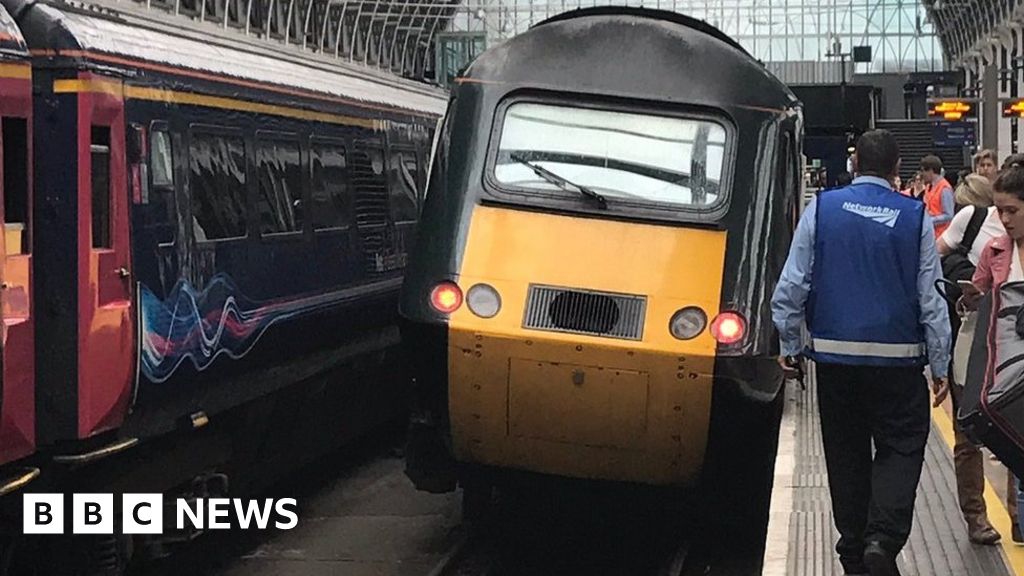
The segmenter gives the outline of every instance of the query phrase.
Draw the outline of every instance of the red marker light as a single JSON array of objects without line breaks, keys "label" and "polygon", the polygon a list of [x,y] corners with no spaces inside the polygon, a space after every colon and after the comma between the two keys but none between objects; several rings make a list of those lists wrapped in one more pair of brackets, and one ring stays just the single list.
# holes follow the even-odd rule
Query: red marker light
[{"label": "red marker light", "polygon": [[450,314],[456,311],[461,305],[463,301],[463,295],[461,289],[455,284],[451,282],[442,282],[432,290],[430,298],[431,304],[435,310],[444,314]]},{"label": "red marker light", "polygon": [[712,334],[716,341],[722,344],[733,344],[740,341],[744,338],[746,330],[746,322],[743,316],[734,312],[723,312],[716,317],[713,321],[710,328]]}]

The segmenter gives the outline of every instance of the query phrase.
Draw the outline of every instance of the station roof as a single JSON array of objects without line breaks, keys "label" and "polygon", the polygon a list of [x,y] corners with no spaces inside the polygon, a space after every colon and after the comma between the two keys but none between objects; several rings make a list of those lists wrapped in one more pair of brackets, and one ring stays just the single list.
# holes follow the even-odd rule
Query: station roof
[{"label": "station roof", "polygon": [[971,59],[983,58],[991,64],[996,58],[993,50],[1001,46],[1019,54],[1022,48],[1021,25],[1012,22],[1024,22],[1024,3],[1020,0],[922,0],[937,31],[949,66],[956,67],[968,63]]},{"label": "station roof", "polygon": [[742,44],[754,57],[767,62],[830,62],[853,47],[872,46],[875,61],[862,72],[931,71],[960,66],[989,50],[988,62],[993,61],[992,48],[999,45],[1024,55],[1024,38],[1010,21],[1024,21],[1024,0],[841,0],[825,5],[809,0],[38,0],[43,3],[145,15],[167,22],[167,14],[178,16],[172,20],[238,37],[239,33],[261,43],[269,41],[290,52],[299,51],[311,58],[339,59],[416,79],[437,79],[436,68],[447,47],[437,39],[460,32],[485,34],[487,46],[511,37],[557,13],[585,6],[613,4],[639,6],[677,11],[711,23]]},{"label": "station roof", "polygon": [[[775,74],[783,67],[793,70],[781,76],[788,83],[836,83],[842,74],[939,72],[945,69],[945,55],[926,7],[919,0],[836,0],[824,3],[817,0],[461,0],[461,4],[450,22],[449,30],[486,35],[487,45],[492,46],[524,32],[532,26],[559,13],[595,6],[628,6],[677,12],[708,23],[739,43],[755,58],[765,62]],[[449,51],[441,50],[448,40],[448,30],[441,37],[440,54],[447,55]]]},{"label": "station roof", "polygon": [[70,8],[154,20],[164,25],[188,27],[207,33],[220,33],[237,40],[240,35],[265,48],[274,45],[284,53],[311,59],[341,60],[415,79],[430,76],[434,65],[434,36],[447,28],[447,23],[460,5],[460,0],[84,0],[40,0],[63,10]]}]

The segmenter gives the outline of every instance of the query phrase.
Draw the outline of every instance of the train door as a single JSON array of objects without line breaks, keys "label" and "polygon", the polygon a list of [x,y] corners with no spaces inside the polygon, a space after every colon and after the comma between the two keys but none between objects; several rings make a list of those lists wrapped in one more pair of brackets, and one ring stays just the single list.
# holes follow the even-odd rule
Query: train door
[{"label": "train door", "polygon": [[78,434],[84,438],[115,427],[123,421],[135,374],[134,317],[131,289],[132,284],[129,260],[129,199],[125,149],[126,133],[122,82],[82,72],[79,80],[85,83],[78,100],[78,222],[77,245],[78,267],[78,377],[79,397]]},{"label": "train door", "polygon": [[29,224],[31,176],[31,71],[28,64],[2,63],[0,69],[0,190],[3,217],[0,238],[0,308],[3,322],[0,326],[0,349],[2,353],[0,387],[0,465],[30,454],[35,447],[34,330],[31,311],[31,249]]}]

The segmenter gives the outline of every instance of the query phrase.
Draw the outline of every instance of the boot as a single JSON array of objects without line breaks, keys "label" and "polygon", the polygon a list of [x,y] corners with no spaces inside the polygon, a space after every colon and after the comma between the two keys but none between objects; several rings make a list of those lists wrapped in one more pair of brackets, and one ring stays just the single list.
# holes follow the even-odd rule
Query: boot
[{"label": "boot", "polygon": [[981,450],[970,441],[957,425],[955,429],[954,464],[959,504],[964,518],[967,524],[969,540],[974,544],[989,545],[997,543],[1002,537],[991,524],[987,516],[987,510],[983,495],[985,485],[984,462]]},{"label": "boot", "polygon": [[982,545],[996,545],[1001,539],[1001,534],[989,523],[986,517],[980,521],[976,520],[972,521],[968,520],[968,531],[969,539],[972,543]]},{"label": "boot", "polygon": [[869,542],[865,548],[864,557],[864,562],[869,570],[870,576],[901,576],[896,563],[896,558],[877,542]]}]

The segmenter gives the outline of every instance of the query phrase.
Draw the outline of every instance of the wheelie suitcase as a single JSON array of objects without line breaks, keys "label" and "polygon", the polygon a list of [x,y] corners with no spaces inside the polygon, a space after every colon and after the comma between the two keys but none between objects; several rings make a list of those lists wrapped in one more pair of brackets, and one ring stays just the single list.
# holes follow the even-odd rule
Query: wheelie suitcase
[{"label": "wheelie suitcase", "polygon": [[988,448],[1019,478],[1024,477],[1024,282],[1007,282],[997,291],[990,292],[980,303],[975,334],[967,370],[967,379],[962,402],[957,417],[962,428],[971,440]]}]

